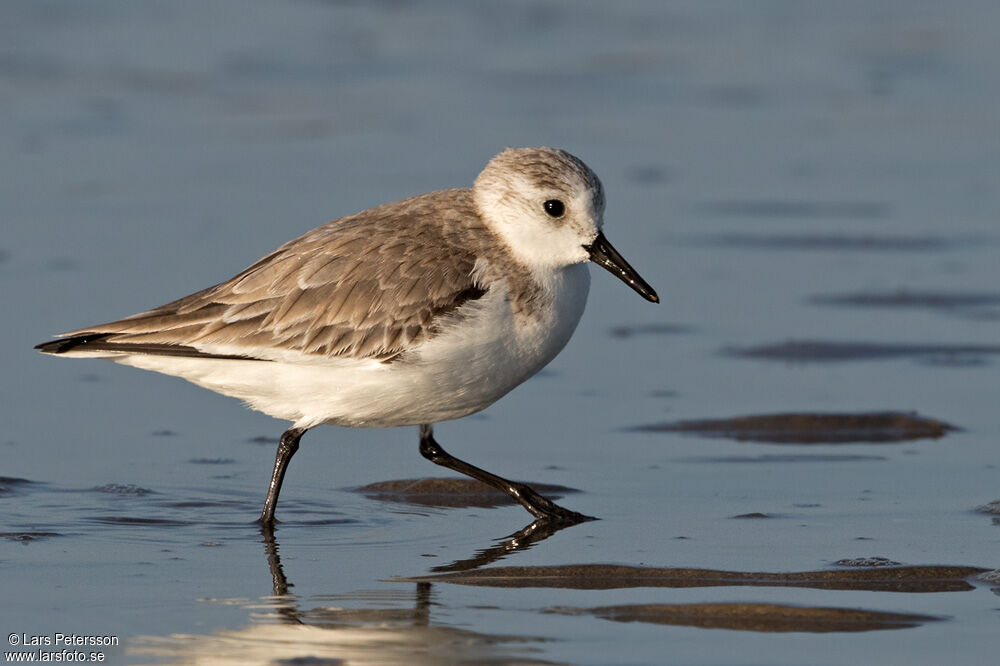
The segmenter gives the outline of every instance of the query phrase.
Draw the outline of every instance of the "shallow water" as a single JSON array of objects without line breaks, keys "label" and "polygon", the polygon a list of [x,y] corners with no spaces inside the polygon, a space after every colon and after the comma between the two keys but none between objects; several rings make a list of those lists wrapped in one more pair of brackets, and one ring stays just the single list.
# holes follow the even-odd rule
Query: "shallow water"
[{"label": "shallow water", "polygon": [[[773,3],[524,3],[148,2],[13,0],[0,5],[0,301],[3,305],[0,462],[2,627],[20,639],[66,633],[115,636],[120,645],[100,649],[111,663],[456,663],[689,664],[994,663],[998,615],[998,562],[997,375],[1000,133],[997,129],[1000,6],[993,2]],[[482,414],[435,428],[448,451],[510,478],[561,486],[562,505],[602,519],[555,531],[531,523],[529,514],[464,487],[451,504],[388,482],[445,476],[418,455],[416,429],[311,431],[289,470],[273,540],[254,527],[282,424],[176,379],[101,363],[45,358],[30,349],[53,333],[147,309],[228,277],[283,242],[333,217],[431,189],[464,185],[504,145],[563,146],[588,161],[606,184],[608,237],[662,296],[654,307],[596,268],[589,308],[570,346],[542,373]],[[726,433],[636,432],[641,425],[788,414],[857,414],[912,413],[957,427],[937,437],[904,441],[802,444],[743,441]],[[795,585],[793,580],[916,577],[914,585]],[[468,585],[444,577],[493,570],[518,585]],[[650,571],[688,571],[709,584],[659,585]],[[538,572],[580,575],[573,585],[538,585]],[[609,581],[595,565],[630,567],[628,581]]]}]

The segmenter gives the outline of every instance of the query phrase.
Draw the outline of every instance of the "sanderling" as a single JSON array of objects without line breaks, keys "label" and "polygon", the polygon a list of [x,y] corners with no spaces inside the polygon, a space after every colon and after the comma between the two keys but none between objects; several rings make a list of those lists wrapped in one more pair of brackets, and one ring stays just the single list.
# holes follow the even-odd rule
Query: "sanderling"
[{"label": "sanderling", "polygon": [[546,366],[568,342],[583,312],[589,288],[588,260],[609,270],[649,301],[659,302],[655,292],[608,242],[602,231],[605,200],[601,181],[581,160],[559,149],[543,148],[506,149],[490,161],[470,189],[451,189],[420,195],[334,220],[286,243],[233,278],[157,308],[112,322],[71,331],[35,347],[48,354],[97,358],[177,376],[214,391],[243,400],[251,408],[293,423],[280,438],[271,480],[259,523],[271,526],[285,471],[305,431],[321,424],[361,427],[419,426],[421,455],[433,462],[479,480],[509,494],[537,518],[570,522],[588,518],[551,502],[524,484],[509,481],[449,455],[433,438],[432,424],[481,411]]}]

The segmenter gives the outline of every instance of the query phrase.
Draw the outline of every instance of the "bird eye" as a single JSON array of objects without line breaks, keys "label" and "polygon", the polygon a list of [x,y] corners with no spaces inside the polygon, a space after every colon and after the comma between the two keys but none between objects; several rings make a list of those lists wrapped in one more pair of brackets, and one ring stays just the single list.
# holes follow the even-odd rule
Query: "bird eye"
[{"label": "bird eye", "polygon": [[564,212],[564,205],[560,200],[552,199],[544,202],[544,211],[550,216],[554,218],[558,218],[562,216]]}]

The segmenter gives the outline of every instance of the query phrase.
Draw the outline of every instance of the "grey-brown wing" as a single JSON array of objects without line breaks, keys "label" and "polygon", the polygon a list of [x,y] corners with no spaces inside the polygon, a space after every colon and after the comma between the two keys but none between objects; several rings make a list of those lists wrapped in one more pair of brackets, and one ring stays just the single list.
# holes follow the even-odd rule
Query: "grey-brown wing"
[{"label": "grey-brown wing", "polygon": [[74,331],[42,350],[59,353],[58,344],[100,349],[176,353],[221,350],[220,355],[257,358],[266,350],[279,349],[326,356],[386,359],[435,334],[441,317],[486,292],[472,277],[476,256],[464,241],[479,222],[466,190],[448,190],[389,204],[329,223],[291,241],[230,280],[152,310],[113,322]]}]

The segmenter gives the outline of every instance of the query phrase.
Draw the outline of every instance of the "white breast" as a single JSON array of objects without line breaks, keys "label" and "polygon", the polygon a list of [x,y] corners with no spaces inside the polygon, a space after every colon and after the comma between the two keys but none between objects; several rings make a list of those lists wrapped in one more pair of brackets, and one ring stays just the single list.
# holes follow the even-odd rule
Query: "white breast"
[{"label": "white breast", "polygon": [[432,422],[460,417],[485,408],[546,366],[567,344],[583,313],[590,284],[589,271],[585,265],[580,264],[558,269],[546,283],[547,287],[540,298],[531,304],[537,306],[519,314],[513,313],[503,284],[492,286],[487,294],[463,313],[463,317],[421,348],[416,368],[431,379],[424,396],[428,401],[439,403],[437,417],[423,422]]},{"label": "white breast", "polygon": [[431,423],[463,417],[487,407],[537,372],[555,357],[567,343],[583,313],[589,288],[589,273],[585,264],[562,268],[546,282],[547,288],[533,310],[517,315],[511,309],[506,287],[502,282],[492,285],[485,296],[464,306],[436,337],[423,344],[397,363],[382,364],[366,373],[351,373],[351,388],[344,391],[335,414],[328,415],[322,422],[359,427],[383,427]]},{"label": "white breast", "polygon": [[392,362],[306,356],[294,361],[252,361],[135,355],[116,358],[117,362],[181,377],[211,390],[243,400],[249,407],[307,428],[323,423],[359,427],[389,427],[431,423],[458,418],[485,408],[543,368],[566,345],[584,311],[590,279],[586,264],[578,264],[558,269],[546,277],[541,297],[532,301],[532,308],[517,315],[512,311],[504,282],[492,284],[484,297],[463,306],[443,326],[441,333]]}]

